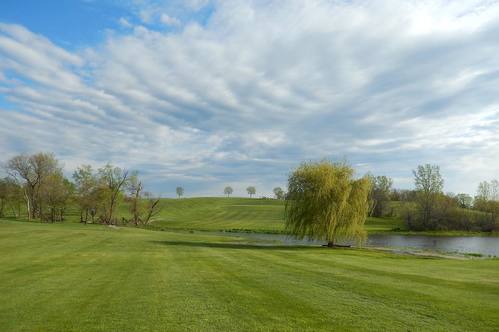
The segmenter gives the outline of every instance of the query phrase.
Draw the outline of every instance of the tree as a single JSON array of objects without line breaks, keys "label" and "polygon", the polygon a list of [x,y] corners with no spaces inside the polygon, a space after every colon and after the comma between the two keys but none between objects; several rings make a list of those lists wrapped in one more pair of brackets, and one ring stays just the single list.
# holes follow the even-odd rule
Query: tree
[{"label": "tree", "polygon": [[7,204],[8,194],[8,190],[7,179],[0,179],[0,218],[4,217],[4,214],[5,208]]},{"label": "tree", "polygon": [[302,163],[289,177],[285,211],[286,229],[299,238],[307,237],[311,239],[326,240],[329,247],[333,247],[338,240],[355,239],[359,241],[365,239],[366,233],[363,226],[367,216],[368,208],[368,196],[371,184],[367,177],[353,179],[353,169],[345,163],[333,163],[328,160],[315,163]]},{"label": "tree", "polygon": [[256,193],[256,188],[254,186],[250,186],[246,188],[247,192],[250,196],[251,199],[252,195],[255,195]]},{"label": "tree", "polygon": [[127,188],[128,190],[130,206],[130,212],[132,216],[132,222],[137,226],[141,221],[141,201],[143,186],[141,181],[139,180],[137,172],[133,173],[128,182]]},{"label": "tree", "polygon": [[281,187],[277,187],[273,189],[273,192],[275,196],[275,198],[280,200],[285,198],[285,193],[282,189]]},{"label": "tree", "polygon": [[455,198],[457,201],[459,207],[464,208],[471,208],[473,202],[473,198],[469,195],[464,193],[460,193],[455,196]]},{"label": "tree", "polygon": [[227,195],[228,198],[233,192],[233,188],[229,186],[226,186],[224,189],[224,194]]},{"label": "tree", "polygon": [[433,225],[431,223],[432,213],[438,196],[442,193],[444,181],[440,174],[440,168],[436,165],[424,164],[426,165],[419,165],[417,169],[413,171],[415,179],[415,185],[417,193],[417,202],[419,206],[422,217],[422,224],[425,229],[434,229]]},{"label": "tree", "polygon": [[21,213],[21,206],[24,202],[23,189],[14,179],[7,177],[0,180],[0,217],[4,217],[9,209],[14,217],[18,218]]},{"label": "tree", "polygon": [[184,188],[179,186],[180,187],[176,187],[176,193],[179,199],[182,195],[183,197],[184,192]]},{"label": "tree", "polygon": [[137,172],[134,172],[130,177],[127,185],[129,206],[131,216],[131,220],[136,226],[141,225],[147,225],[150,221],[153,216],[157,215],[160,211],[160,198],[154,198],[151,194],[147,192],[143,193],[143,186],[141,181],[139,180]]},{"label": "tree", "polygon": [[76,196],[76,201],[80,208],[80,222],[86,224],[90,215],[93,223],[95,215],[96,215],[100,197],[99,194],[101,191],[99,187],[99,182],[90,165],[81,165],[73,174],[73,178],[76,188],[75,192]]},{"label": "tree", "polygon": [[43,199],[48,210],[47,213],[43,213],[40,215],[41,219],[50,221],[52,222],[64,220],[64,214],[67,204],[74,192],[74,185],[63,176],[62,171],[60,171],[49,175],[45,178],[40,188],[40,192]]},{"label": "tree", "polygon": [[382,217],[386,208],[387,202],[389,202],[391,193],[392,187],[393,182],[391,178],[384,176],[374,176],[369,174],[368,177],[371,182],[371,190],[369,196],[370,204],[370,208],[369,215],[376,217]]},{"label": "tree", "polygon": [[144,195],[146,199],[146,205],[145,212],[144,216],[141,221],[143,225],[147,225],[154,216],[158,214],[161,211],[160,200],[159,198],[154,198],[150,193],[146,192]]},{"label": "tree", "polygon": [[28,220],[41,216],[43,209],[42,200],[40,196],[40,187],[46,177],[61,170],[53,154],[45,153],[36,153],[38,154],[30,155],[23,154],[14,157],[8,161],[6,169],[10,176],[20,182],[23,186],[28,218]]},{"label": "tree", "polygon": [[108,164],[98,170],[98,178],[100,189],[99,197],[102,203],[104,212],[101,216],[101,221],[107,224],[111,224],[115,223],[114,216],[114,212],[119,199],[120,199],[122,192],[128,180],[128,172],[117,167]]}]

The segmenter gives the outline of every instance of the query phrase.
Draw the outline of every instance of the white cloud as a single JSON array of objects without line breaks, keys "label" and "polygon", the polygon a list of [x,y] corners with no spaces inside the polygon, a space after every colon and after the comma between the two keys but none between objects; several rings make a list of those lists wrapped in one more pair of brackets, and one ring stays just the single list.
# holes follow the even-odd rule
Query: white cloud
[{"label": "white cloud", "polygon": [[122,17],[119,20],[119,24],[123,27],[127,28],[131,28],[133,26],[126,18]]},{"label": "white cloud", "polygon": [[170,26],[178,26],[181,24],[180,20],[176,18],[163,13],[160,17],[160,21],[164,24]]},{"label": "white cloud", "polygon": [[[148,25],[135,27],[125,34],[111,33],[104,43],[79,53],[71,53],[18,25],[0,25],[0,93],[17,106],[14,110],[2,111],[2,120],[11,125],[0,127],[0,150],[5,157],[26,150],[53,150],[71,165],[77,160],[88,160],[94,163],[110,161],[160,174],[165,182],[180,181],[205,184],[205,189],[228,183],[256,183],[264,192],[274,185],[283,186],[289,169],[301,161],[325,157],[348,158],[363,171],[368,169],[394,176],[402,187],[411,183],[409,171],[421,162],[441,163],[449,190],[473,192],[477,180],[495,177],[499,163],[499,97],[497,93],[499,67],[497,35],[499,31],[499,6],[494,2],[462,1],[458,3],[418,1],[340,2],[315,0],[279,2],[241,1],[218,2],[206,25],[189,22],[175,33],[155,31]],[[158,19],[169,25],[181,24],[174,12],[151,11],[152,5],[142,10],[145,23]],[[192,3],[195,8],[205,7],[204,3]]]}]

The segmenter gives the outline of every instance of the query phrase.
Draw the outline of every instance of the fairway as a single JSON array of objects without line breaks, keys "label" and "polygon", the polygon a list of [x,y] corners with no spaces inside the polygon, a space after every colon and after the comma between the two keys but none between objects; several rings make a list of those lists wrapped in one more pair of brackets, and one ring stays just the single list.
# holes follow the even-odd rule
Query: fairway
[{"label": "fairway", "polygon": [[0,220],[0,331],[113,331],[190,330],[197,331],[244,330],[453,330],[496,330],[499,325],[499,260],[457,260],[396,255],[367,250],[331,249],[316,247],[262,247],[242,239],[226,238],[195,232],[159,232],[141,229],[72,224],[44,224]]}]

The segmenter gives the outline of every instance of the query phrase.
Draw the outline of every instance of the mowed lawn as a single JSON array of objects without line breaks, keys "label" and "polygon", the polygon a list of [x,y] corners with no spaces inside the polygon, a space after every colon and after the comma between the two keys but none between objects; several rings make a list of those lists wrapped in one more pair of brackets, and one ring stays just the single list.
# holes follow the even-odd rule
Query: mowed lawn
[{"label": "mowed lawn", "polygon": [[[272,199],[228,198],[218,198],[208,197],[202,198],[163,199],[161,203],[163,207],[160,214],[152,222],[151,227],[161,229],[185,229],[218,231],[226,230],[261,232],[284,232],[284,213],[285,201]],[[401,221],[391,218],[368,218],[366,225],[367,230],[373,232],[380,232],[389,231],[394,228],[403,229],[404,225]],[[126,210],[124,206],[120,212],[125,215]]]},{"label": "mowed lawn", "polygon": [[130,228],[113,228],[99,225],[59,224],[43,224],[0,220],[0,331],[164,331],[187,330],[197,331],[254,330],[270,331],[297,330],[413,330],[468,331],[497,330],[499,326],[499,260],[459,260],[396,255],[361,249],[331,249],[316,247],[259,247],[256,243],[238,242],[234,239],[199,233],[161,232]]}]

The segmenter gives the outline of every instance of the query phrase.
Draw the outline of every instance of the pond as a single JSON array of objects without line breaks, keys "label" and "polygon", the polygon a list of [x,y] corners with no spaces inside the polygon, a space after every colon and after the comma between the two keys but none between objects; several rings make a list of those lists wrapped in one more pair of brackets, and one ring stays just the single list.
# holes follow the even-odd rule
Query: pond
[{"label": "pond", "polygon": [[[473,254],[479,254],[485,256],[494,256],[499,257],[499,237],[465,236],[443,236],[409,235],[375,234],[368,236],[367,243],[363,246],[406,250],[427,250],[450,253]],[[323,241],[299,240],[287,235],[279,234],[244,233],[222,232],[223,236],[230,236],[246,238],[255,241],[262,245],[309,245],[314,244],[319,245],[324,243]]]}]

